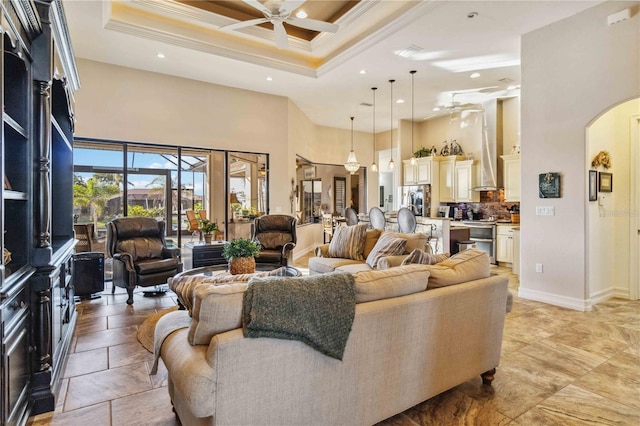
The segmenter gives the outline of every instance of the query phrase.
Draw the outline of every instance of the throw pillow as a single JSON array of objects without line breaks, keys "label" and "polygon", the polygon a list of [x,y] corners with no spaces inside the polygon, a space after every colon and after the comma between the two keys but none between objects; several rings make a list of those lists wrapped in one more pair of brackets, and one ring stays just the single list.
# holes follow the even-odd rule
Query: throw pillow
[{"label": "throw pillow", "polygon": [[208,286],[227,283],[242,282],[247,283],[252,277],[269,276],[279,276],[286,275],[286,268],[282,267],[271,271],[258,272],[249,274],[242,274],[232,275],[225,271],[213,272],[213,275],[185,275],[168,279],[169,288],[176,294],[180,302],[192,317],[193,304],[196,288],[203,285]]},{"label": "throw pillow", "polygon": [[430,273],[427,265],[408,265],[384,270],[365,271],[354,274],[356,298],[356,303],[360,303],[402,296],[426,290]]},{"label": "throw pillow", "polygon": [[381,234],[382,234],[382,230],[378,229],[367,229],[366,232],[364,249],[363,253],[363,257],[366,259],[370,253],[373,249]]},{"label": "throw pillow", "polygon": [[428,288],[436,288],[489,277],[491,267],[488,253],[478,249],[471,248],[458,253],[439,263],[426,266],[431,271]]},{"label": "throw pillow", "polygon": [[373,249],[367,257],[366,262],[371,268],[376,269],[378,262],[382,257],[387,256],[399,255],[404,253],[407,242],[405,239],[397,238],[390,234],[383,234],[378,240]]},{"label": "throw pillow", "polygon": [[390,233],[395,237],[404,239],[408,241],[405,248],[405,253],[409,253],[416,249],[426,250],[426,246],[428,245],[428,235],[423,233]]},{"label": "throw pillow", "polygon": [[365,223],[351,226],[340,226],[336,229],[335,234],[332,239],[329,246],[329,257],[340,258],[345,258],[355,260],[364,260],[363,254],[364,248],[367,224]]},{"label": "throw pillow", "polygon": [[419,249],[415,249],[402,261],[401,265],[416,264],[421,264],[432,265],[441,262],[450,257],[450,253],[438,254],[431,254]]}]

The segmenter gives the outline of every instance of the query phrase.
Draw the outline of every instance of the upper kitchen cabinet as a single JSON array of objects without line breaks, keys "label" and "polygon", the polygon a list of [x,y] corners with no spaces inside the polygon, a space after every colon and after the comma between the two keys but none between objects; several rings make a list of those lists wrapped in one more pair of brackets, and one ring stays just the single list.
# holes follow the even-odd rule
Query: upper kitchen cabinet
[{"label": "upper kitchen cabinet", "polygon": [[520,202],[521,186],[521,161],[519,153],[512,155],[505,155],[501,156],[503,163],[504,195],[504,202]]},{"label": "upper kitchen cabinet", "polygon": [[476,169],[474,160],[466,160],[464,161],[456,161],[454,166],[455,178],[454,182],[455,186],[455,202],[479,202],[479,192],[475,191],[476,183]]},{"label": "upper kitchen cabinet", "polygon": [[438,162],[434,157],[429,156],[415,159],[415,164],[411,164],[411,160],[403,160],[403,179],[404,185],[416,185],[427,184],[432,185],[437,183],[438,169]]}]

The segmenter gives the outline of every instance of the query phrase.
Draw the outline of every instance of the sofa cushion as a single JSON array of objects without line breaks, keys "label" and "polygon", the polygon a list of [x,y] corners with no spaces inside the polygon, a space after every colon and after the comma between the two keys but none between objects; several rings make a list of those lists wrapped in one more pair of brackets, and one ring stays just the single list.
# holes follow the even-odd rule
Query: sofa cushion
[{"label": "sofa cushion", "polygon": [[366,259],[376,244],[379,238],[383,231],[379,229],[366,229],[365,242],[363,253],[363,257]]},{"label": "sofa cushion", "polygon": [[458,253],[439,263],[432,265],[427,265],[431,273],[428,286],[430,288],[437,288],[488,277],[490,276],[490,262],[488,253],[478,249],[471,248]]},{"label": "sofa cushion", "polygon": [[188,338],[190,345],[208,344],[213,336],[219,333],[241,327],[241,319],[243,294],[248,286],[248,281],[203,285],[197,286],[194,293],[191,325],[189,329]]},{"label": "sofa cushion", "polygon": [[310,272],[315,273],[324,273],[333,272],[337,268],[347,265],[354,265],[364,264],[366,265],[363,261],[343,258],[319,257],[311,257],[308,264]]},{"label": "sofa cushion", "polygon": [[388,233],[382,235],[378,240],[375,246],[366,259],[366,262],[371,268],[376,269],[379,259],[385,256],[391,256],[403,254],[407,243],[407,240],[401,238],[397,238],[392,234]]},{"label": "sofa cushion", "polygon": [[344,258],[356,260],[364,260],[363,254],[364,248],[367,224],[365,223],[351,226],[340,226],[336,229],[335,234],[332,239],[329,246],[329,256],[335,258]]},{"label": "sofa cushion", "polygon": [[424,251],[419,249],[415,249],[402,261],[401,265],[414,264],[423,264],[432,265],[441,262],[450,257],[450,253],[436,254],[428,253]]},{"label": "sofa cushion", "polygon": [[356,303],[360,303],[406,295],[426,290],[430,273],[427,265],[408,265],[384,270],[374,270],[354,273],[356,298]]},{"label": "sofa cushion", "polygon": [[351,274],[355,274],[359,272],[366,271],[371,271],[372,269],[367,263],[363,262],[360,262],[356,263],[340,266],[336,268],[336,271],[346,272]]}]

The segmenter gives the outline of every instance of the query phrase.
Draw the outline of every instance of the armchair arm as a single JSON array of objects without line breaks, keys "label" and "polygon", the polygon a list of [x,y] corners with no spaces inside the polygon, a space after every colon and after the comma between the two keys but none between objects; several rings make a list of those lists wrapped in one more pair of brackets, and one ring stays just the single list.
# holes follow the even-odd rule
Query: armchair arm
[{"label": "armchair arm", "polygon": [[289,253],[290,252],[295,248],[296,244],[292,242],[290,242],[283,245],[282,250],[282,255],[283,257],[287,257]]},{"label": "armchair arm", "polygon": [[181,252],[179,248],[163,248],[163,253],[162,251],[163,258],[180,258],[181,254]]},{"label": "armchair arm", "polygon": [[323,244],[318,246],[317,246],[314,251],[316,256],[319,257],[329,257],[328,253],[329,248],[329,244]]},{"label": "armchair arm", "polygon": [[134,271],[134,267],[133,260],[131,255],[127,253],[116,253],[113,255],[113,259],[122,262],[125,266],[127,271]]}]

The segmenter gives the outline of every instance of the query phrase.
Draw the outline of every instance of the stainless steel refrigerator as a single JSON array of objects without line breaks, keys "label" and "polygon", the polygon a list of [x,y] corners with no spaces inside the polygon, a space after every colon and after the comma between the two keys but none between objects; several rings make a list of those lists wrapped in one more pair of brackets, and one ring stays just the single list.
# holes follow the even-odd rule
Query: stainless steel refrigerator
[{"label": "stainless steel refrigerator", "polygon": [[402,186],[398,187],[398,198],[400,203],[400,207],[406,207],[413,211],[416,216],[423,216],[430,217],[431,201],[431,185],[413,185],[411,186]]}]

